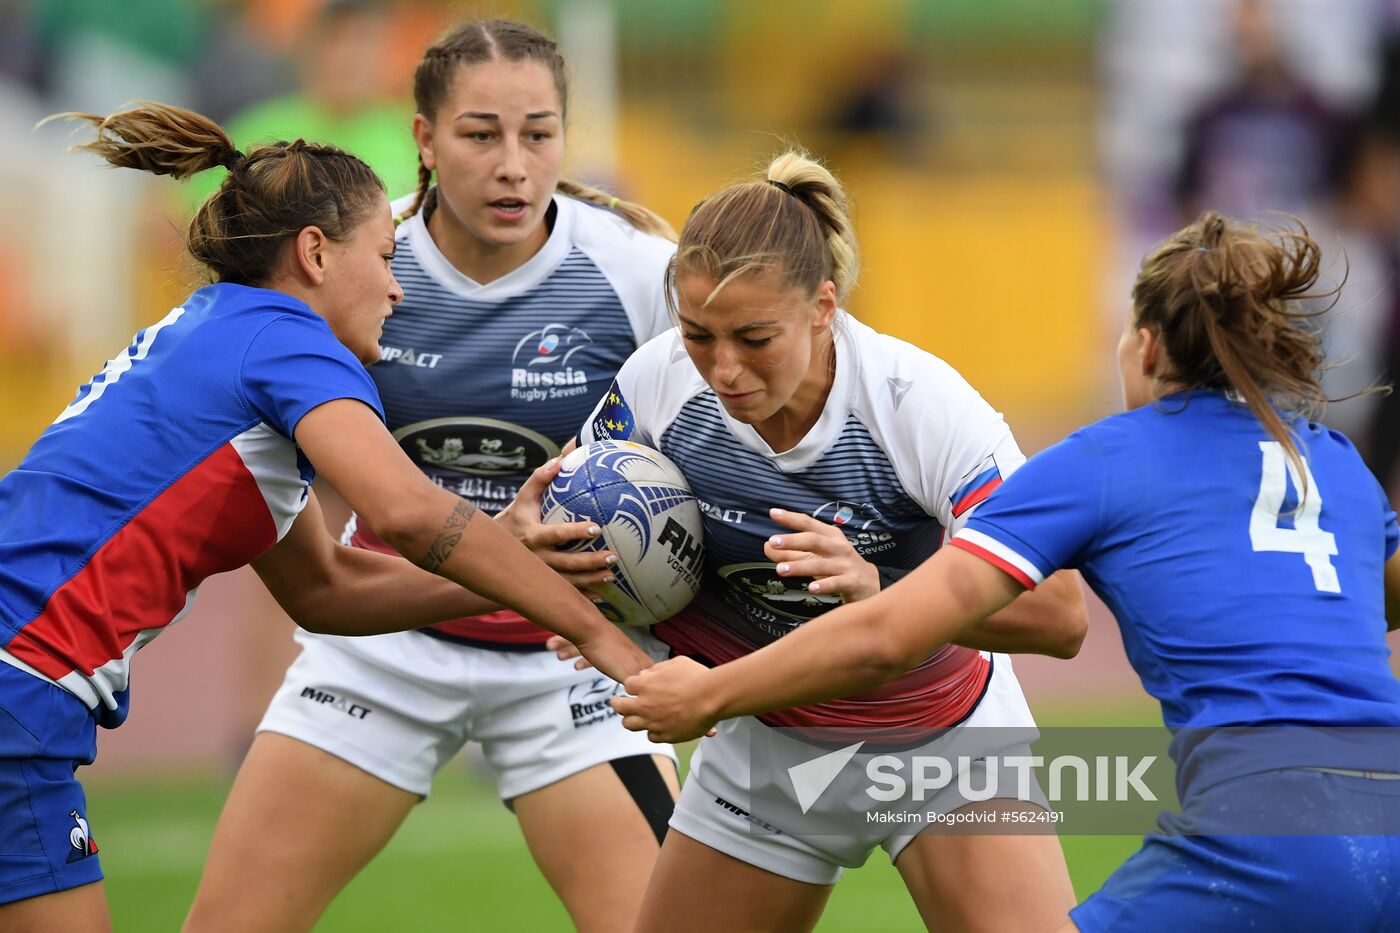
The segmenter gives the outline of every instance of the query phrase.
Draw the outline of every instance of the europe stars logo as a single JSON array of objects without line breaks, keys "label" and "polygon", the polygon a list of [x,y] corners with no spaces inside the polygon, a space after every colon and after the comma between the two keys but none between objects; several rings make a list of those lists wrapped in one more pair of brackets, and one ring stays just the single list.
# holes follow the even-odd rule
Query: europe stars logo
[{"label": "europe stars logo", "polygon": [[615,380],[592,423],[594,435],[600,439],[625,440],[631,436],[635,419]]}]

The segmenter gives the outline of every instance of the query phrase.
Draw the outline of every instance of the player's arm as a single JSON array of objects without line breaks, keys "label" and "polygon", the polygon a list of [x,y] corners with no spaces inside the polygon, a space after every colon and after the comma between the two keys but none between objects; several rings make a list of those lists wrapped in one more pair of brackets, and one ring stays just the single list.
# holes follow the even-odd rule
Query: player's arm
[{"label": "player's arm", "polygon": [[[1012,508],[1022,523],[1030,516],[1054,515],[1054,534],[1035,532],[1036,539],[1044,541],[1088,540],[1097,522],[1099,498],[1087,478],[1099,475],[1101,455],[1082,439],[1062,443],[1023,464],[984,500],[960,511],[954,507],[944,526],[948,528],[947,547],[966,526],[977,523],[991,509],[993,514]],[[1008,653],[1030,653],[1065,659],[1076,657],[1088,630],[1088,614],[1081,575],[1075,570],[1061,569],[1049,574],[1006,606],[963,633],[956,643],[972,648]],[[1002,446],[1012,448],[999,462],[1014,462],[1019,455],[1008,435]],[[1019,487],[1020,509],[1006,500],[1007,488]],[[1039,478],[1028,485],[1021,475],[1027,468]],[[1066,558],[1058,566],[1066,569],[1073,564]],[[1067,548],[1061,557],[1074,554]]]},{"label": "player's arm", "polygon": [[430,573],[398,557],[340,545],[327,533],[319,504],[313,493],[286,536],[252,565],[274,598],[299,626],[313,632],[342,635],[370,635],[415,628],[457,618],[494,611],[500,607],[445,578]]},{"label": "player's arm", "polygon": [[[1092,442],[1077,434],[1028,461],[981,506],[971,525],[906,577],[866,600],[835,608],[756,652],[710,670],[678,657],[628,680],[625,687],[635,697],[619,697],[612,702],[627,727],[671,740],[697,736],[718,719],[798,706],[865,692],[912,669],[942,644],[964,640],[967,631],[1084,554],[1096,535],[1102,499],[1100,458]],[[1038,548],[1035,561],[988,533],[994,530],[1009,540],[1035,539]]]},{"label": "player's arm", "polygon": [[652,664],[646,654],[596,611],[586,598],[546,566],[507,531],[467,502],[433,483],[414,466],[367,405],[351,399],[340,399],[317,406],[299,420],[295,429],[296,442],[319,471],[386,542],[423,569],[441,575],[496,603],[506,606],[574,643],[601,672],[619,680]]},{"label": "player's arm", "polygon": [[1077,655],[1088,630],[1088,614],[1079,572],[1063,569],[1050,576],[1034,590],[1025,592],[1004,608],[968,629],[956,640],[957,644],[976,649],[1006,653],[1035,653],[1062,659],[1071,659]]},{"label": "player's arm", "polygon": [[940,646],[959,639],[968,628],[1009,604],[1022,590],[1021,585],[995,566],[957,548],[943,548],[903,580],[867,599],[830,610],[760,650],[709,670],[684,657],[668,661],[626,680],[627,696],[612,701],[629,729],[645,729],[655,738],[677,740],[698,737],[717,720],[806,705],[865,692],[914,668]]},{"label": "player's arm", "polygon": [[759,651],[712,670],[713,702],[719,719],[805,705],[868,691],[913,669],[941,646],[957,639],[969,628],[1007,605],[1024,590],[1015,580],[989,563],[956,548],[943,548],[907,577],[869,599],[830,610]]},{"label": "player's arm", "polygon": [[1386,617],[1387,621],[1387,631],[1392,631],[1400,629],[1400,552],[1388,559],[1384,567]]},{"label": "player's arm", "polygon": [[[869,598],[907,572],[878,567],[860,556],[841,529],[801,512],[773,508],[769,513],[776,523],[791,530],[774,536],[765,543],[765,555],[773,562],[780,577],[814,578],[807,587],[810,592],[839,595],[846,604]],[[1036,653],[1064,659],[1075,657],[1087,632],[1088,616],[1077,571],[1061,571],[999,612],[965,632],[957,643],[975,649],[1011,653]]]}]

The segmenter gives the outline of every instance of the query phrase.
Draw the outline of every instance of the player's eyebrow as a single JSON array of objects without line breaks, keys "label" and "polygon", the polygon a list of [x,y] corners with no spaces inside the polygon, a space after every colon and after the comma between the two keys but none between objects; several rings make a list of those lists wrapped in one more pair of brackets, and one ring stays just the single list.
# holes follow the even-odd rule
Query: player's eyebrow
[{"label": "player's eyebrow", "polygon": [[[500,115],[495,113],[487,112],[465,111],[453,119],[477,119],[485,121],[500,122]],[[558,116],[557,112],[549,110],[526,113],[525,120],[535,120]]]},{"label": "player's eyebrow", "polygon": [[[742,333],[766,327],[778,325],[778,321],[774,320],[766,320],[762,321],[752,322],[733,329],[733,333]],[[683,315],[677,315],[680,322],[685,325],[699,331],[709,332],[708,328],[705,327]]]},{"label": "player's eyebrow", "polygon": [[779,321],[773,320],[766,320],[754,322],[735,328],[734,333],[741,333],[777,325]]}]

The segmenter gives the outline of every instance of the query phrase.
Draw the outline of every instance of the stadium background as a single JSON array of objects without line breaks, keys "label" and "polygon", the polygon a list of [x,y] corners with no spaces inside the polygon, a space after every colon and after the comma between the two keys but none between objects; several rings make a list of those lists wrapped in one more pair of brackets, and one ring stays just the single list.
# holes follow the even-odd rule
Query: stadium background
[{"label": "stadium background", "polygon": [[[869,0],[860,4],[811,0],[526,0],[469,5],[403,0],[374,4],[339,0],[333,12],[372,6],[373,27],[350,41],[360,108],[405,114],[411,71],[423,46],[454,17],[518,15],[560,36],[573,71],[569,174],[604,184],[680,223],[697,199],[796,139],[830,162],[851,190],[865,261],[852,312],[947,359],[1004,413],[1029,454],[1118,405],[1111,357],[1137,258],[1206,196],[1180,179],[1194,116],[1231,89],[1249,52],[1231,0]],[[136,97],[183,103],[225,120],[266,97],[306,90],[326,11],[314,0],[0,0],[0,204],[8,221],[0,229],[0,467],[11,468],[80,383],[198,282],[181,250],[180,229],[196,196],[166,181],[98,168],[93,158],[63,154],[68,128],[31,129],[43,114],[68,109],[107,112]],[[209,580],[192,615],[140,654],[129,724],[101,738],[99,763],[86,772],[117,930],[174,929],[189,900],[225,788],[292,651],[289,622],[247,571]],[[565,916],[529,861],[517,832],[468,752],[385,852],[333,907],[321,930],[565,928]],[[1257,4],[1279,39],[1277,52],[1330,116],[1325,130],[1385,123],[1385,40],[1397,10],[1388,0],[1274,0]],[[1292,208],[1324,232],[1334,276],[1348,257],[1353,273],[1328,332],[1347,387],[1365,386],[1381,372],[1380,353],[1393,318],[1389,265],[1396,230],[1361,223],[1345,179],[1300,190],[1281,185],[1237,209]],[[1045,722],[1106,725],[1154,721],[1107,614],[1098,608],[1082,656],[1069,664],[1029,658],[1016,662],[1028,695]],[[820,930],[908,929],[918,923],[895,874],[879,856],[840,886]],[[1133,837],[1067,839],[1076,885],[1085,894],[1137,843]],[[384,174],[413,180],[405,120],[384,148],[405,147]],[[1368,401],[1336,409],[1338,427],[1368,437]],[[1305,157],[1304,147],[1273,152],[1280,178]],[[1382,186],[1379,211],[1400,205]]]}]

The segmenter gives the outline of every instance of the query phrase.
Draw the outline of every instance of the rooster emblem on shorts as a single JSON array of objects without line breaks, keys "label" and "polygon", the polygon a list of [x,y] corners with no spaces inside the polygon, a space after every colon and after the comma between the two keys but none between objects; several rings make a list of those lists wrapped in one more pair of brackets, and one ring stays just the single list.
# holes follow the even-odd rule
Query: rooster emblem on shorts
[{"label": "rooster emblem on shorts", "polygon": [[98,853],[98,847],[91,835],[89,825],[85,819],[76,810],[72,810],[69,815],[77,824],[69,830],[69,840],[72,851],[68,855],[67,862],[71,863]]}]

